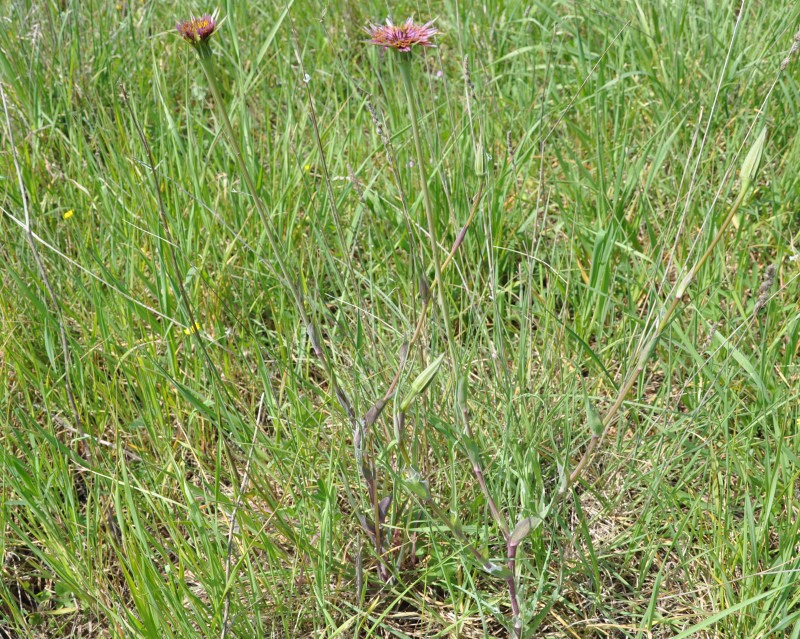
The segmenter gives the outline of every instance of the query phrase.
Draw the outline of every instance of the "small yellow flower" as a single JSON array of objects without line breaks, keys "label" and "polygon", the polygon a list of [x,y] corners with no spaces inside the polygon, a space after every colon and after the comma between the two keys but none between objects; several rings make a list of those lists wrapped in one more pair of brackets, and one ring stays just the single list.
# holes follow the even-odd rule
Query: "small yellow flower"
[{"label": "small yellow flower", "polygon": [[65,220],[69,220],[74,215],[74,211],[71,209],[69,210],[67,210],[63,215],[63,219]]},{"label": "small yellow flower", "polygon": [[306,173],[310,173],[311,167],[311,165],[309,164],[305,164],[304,167],[304,169]]},{"label": "small yellow flower", "polygon": [[184,329],[184,334],[186,335],[190,335],[197,332],[201,329],[201,326],[199,322],[196,322],[194,326],[195,327],[188,327]]}]

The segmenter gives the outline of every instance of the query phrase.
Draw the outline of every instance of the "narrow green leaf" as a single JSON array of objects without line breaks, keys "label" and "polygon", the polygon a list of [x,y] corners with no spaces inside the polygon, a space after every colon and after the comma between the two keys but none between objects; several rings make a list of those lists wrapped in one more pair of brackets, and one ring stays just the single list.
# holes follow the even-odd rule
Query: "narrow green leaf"
[{"label": "narrow green leaf", "polygon": [[466,450],[469,459],[471,463],[475,466],[480,466],[480,451],[477,446],[475,442],[468,436],[464,435],[462,438],[463,444]]},{"label": "narrow green leaf", "polygon": [[426,501],[430,499],[430,494],[426,485],[421,481],[415,481],[411,480],[405,482],[407,488],[413,495],[422,500]]},{"label": "narrow green leaf", "polygon": [[747,357],[743,351],[737,348],[732,340],[725,336],[720,330],[715,331],[713,338],[714,343],[727,349],[733,358],[750,377],[762,395],[767,401],[771,401],[771,394],[767,388],[764,379],[758,371],[756,365]]},{"label": "narrow green leaf", "polygon": [[458,405],[460,410],[465,410],[467,405],[468,386],[467,375],[461,375],[458,380],[457,387],[457,399]]},{"label": "narrow green leaf", "polygon": [[429,489],[426,482],[423,481],[418,471],[414,468],[408,468],[406,471],[406,477],[404,483],[407,489],[415,496],[421,500],[427,501],[431,498]]},{"label": "narrow green leaf", "polygon": [[779,590],[787,586],[782,586],[749,598],[738,603],[709,617],[702,621],[688,628],[684,631],[674,637],[674,639],[687,639],[688,637],[695,636],[706,628],[759,601],[773,594]]},{"label": "narrow green leaf", "polygon": [[272,27],[264,39],[260,49],[251,68],[252,69],[245,83],[244,95],[248,94],[259,77],[263,72],[265,65],[262,64],[265,57],[270,48],[279,29],[288,15],[290,9],[295,0],[288,0],[285,4],[283,10],[276,20],[272,23]]},{"label": "narrow green leaf", "polygon": [[569,475],[564,465],[557,463],[557,470],[559,478],[559,493],[561,494],[565,492],[569,487]]}]

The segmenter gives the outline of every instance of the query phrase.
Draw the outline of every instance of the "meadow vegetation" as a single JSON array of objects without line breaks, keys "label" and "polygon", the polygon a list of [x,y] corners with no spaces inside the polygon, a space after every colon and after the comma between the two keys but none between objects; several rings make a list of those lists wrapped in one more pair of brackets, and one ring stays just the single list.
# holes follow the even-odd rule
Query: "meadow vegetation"
[{"label": "meadow vegetation", "polygon": [[[175,30],[175,22],[216,8],[155,0],[8,0],[0,5],[0,373],[0,637],[221,637],[800,637],[800,308],[797,279],[800,274],[800,6],[748,0],[497,0],[220,2],[217,30],[199,57]],[[433,46],[402,54],[368,44],[366,28],[387,18],[434,23]]]}]

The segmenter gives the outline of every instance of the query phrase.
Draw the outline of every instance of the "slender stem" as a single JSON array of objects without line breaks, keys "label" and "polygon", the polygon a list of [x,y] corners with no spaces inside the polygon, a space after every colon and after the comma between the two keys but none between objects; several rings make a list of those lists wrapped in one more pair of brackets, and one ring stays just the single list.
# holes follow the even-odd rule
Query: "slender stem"
[{"label": "slender stem", "polygon": [[[342,252],[344,255],[349,273],[354,285],[359,304],[357,309],[360,314],[364,306],[360,288],[357,283],[351,257],[351,252],[348,248],[333,189],[325,153],[323,146],[309,81],[304,80],[306,95],[308,103],[308,113],[312,128],[313,137],[319,154],[319,159],[326,188],[330,207]],[[300,49],[299,38],[291,16],[289,16],[293,38],[295,55],[303,77],[308,79]]]},{"label": "slender stem", "polygon": [[522,636],[522,621],[517,593],[515,571],[517,544],[513,544],[509,541],[507,544],[507,552],[509,576],[506,578],[512,612],[512,619],[514,634],[518,639]]},{"label": "slender stem", "polygon": [[[480,461],[476,455],[470,455],[474,474],[487,501],[491,513],[500,528],[507,547],[507,562],[508,574],[506,581],[512,613],[512,620],[515,637],[519,639],[522,633],[522,622],[516,584],[515,561],[518,544],[513,542],[509,528],[504,517],[498,508],[488,488]],[[469,424],[467,406],[462,406],[462,413],[466,435],[472,440],[472,433]]]},{"label": "slender stem", "polygon": [[225,566],[225,586],[222,627],[220,639],[226,639],[229,631],[229,620],[231,592],[232,588],[231,579],[231,574],[233,554],[233,537],[236,526],[237,514],[242,505],[243,497],[246,491],[250,473],[250,469],[260,425],[262,420],[265,395],[262,394],[259,402],[259,406],[253,431],[253,435],[244,470],[243,477],[236,502],[230,518],[229,528],[227,538],[227,548]]},{"label": "slender stem", "polygon": [[[452,260],[466,235],[466,233],[473,220],[483,193],[483,184],[481,184],[478,193],[475,197],[472,209],[468,218],[458,235],[447,257],[441,266],[442,272],[446,269],[451,260]],[[409,341],[409,347],[413,346],[421,333],[427,310],[428,302],[424,302],[414,333]],[[434,288],[440,283],[436,277],[431,284],[429,290]],[[391,395],[391,391],[386,393],[385,400]],[[394,390],[391,386],[389,390]]]},{"label": "slender stem", "polygon": [[78,435],[78,454],[89,460],[91,456],[91,452],[85,440],[85,434],[82,420],[77,405],[71,382],[72,372],[71,360],[62,306],[48,277],[34,240],[34,234],[32,230],[27,191],[24,184],[9,114],[5,91],[0,82],[0,93],[12,154],[13,163],[18,181],[25,220],[24,228],[27,240],[38,269],[41,278],[53,306],[58,326],[64,364],[64,379],[66,392]]},{"label": "slender stem", "polygon": [[[480,487],[489,507],[492,516],[500,528],[506,541],[508,541],[510,533],[509,528],[504,517],[498,508],[487,486],[482,466],[477,451],[475,452],[470,452],[470,458],[474,475],[475,475]],[[465,400],[459,400],[460,407],[464,430],[465,435],[472,441],[473,435],[469,420],[469,412]]]},{"label": "slender stem", "polygon": [[240,172],[254,200],[256,208],[267,235],[267,239],[269,243],[279,270],[300,309],[301,314],[305,315],[304,305],[296,285],[291,278],[282,256],[268,212],[265,205],[259,196],[245,161],[226,109],[216,78],[217,73],[213,58],[209,55],[199,55],[213,98],[230,144]]},{"label": "slender stem", "polygon": [[620,389],[614,402],[602,418],[603,430],[600,435],[593,435],[582,457],[570,475],[569,480],[570,485],[574,483],[588,464],[596,450],[606,437],[616,416],[633,387],[637,379],[643,371],[659,340],[681,303],[684,294],[727,231],[750,189],[749,185],[741,189],[728,214],[706,250],[683,278],[676,289],[668,306],[666,306],[651,337],[641,351],[637,364],[633,370],[629,373]]},{"label": "slender stem", "polygon": [[458,366],[457,354],[453,339],[446,299],[444,293],[441,264],[438,253],[438,243],[436,231],[436,219],[429,191],[425,157],[423,151],[417,115],[414,87],[411,78],[411,54],[401,53],[398,56],[400,70],[408,105],[409,118],[411,123],[424,202],[429,237],[436,280],[441,284],[437,289],[437,296],[445,327],[447,340],[454,369]]},{"label": "slender stem", "polygon": [[199,58],[207,78],[213,97],[240,171],[253,198],[262,223],[281,278],[293,297],[316,356],[321,360],[328,376],[330,385],[340,404],[353,424],[357,425],[357,420],[351,404],[340,386],[332,365],[323,349],[315,326],[306,310],[302,294],[299,287],[292,278],[282,255],[280,247],[265,204],[259,196],[243,156],[227,112],[216,79],[216,70],[213,58],[207,48],[198,48]]},{"label": "slender stem", "polygon": [[445,524],[456,538],[460,541],[487,573],[491,574],[497,571],[500,567],[495,565],[491,560],[474,546],[464,533],[459,524],[453,521],[442,508],[441,508],[430,498],[420,500],[422,504],[435,514],[437,518]]}]

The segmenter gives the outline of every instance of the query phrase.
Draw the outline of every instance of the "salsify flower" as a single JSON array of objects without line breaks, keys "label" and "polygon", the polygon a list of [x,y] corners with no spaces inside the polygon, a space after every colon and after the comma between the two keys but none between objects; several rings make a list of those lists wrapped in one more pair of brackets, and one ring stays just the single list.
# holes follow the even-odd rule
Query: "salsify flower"
[{"label": "salsify flower", "polygon": [[[433,25],[433,20],[422,24],[415,24],[412,18],[408,18],[402,25],[395,25],[388,18],[385,25],[370,24],[365,30],[371,38],[366,43],[397,51],[396,61],[402,80],[406,97],[413,138],[420,183],[422,192],[435,275],[438,283],[437,295],[453,367],[459,370],[459,364],[451,327],[447,302],[443,292],[445,285],[442,275],[442,270],[437,237],[437,212],[433,205],[430,193],[426,166],[430,161],[423,150],[414,84],[411,77],[413,62],[411,51],[414,46],[427,47],[434,47],[433,38],[440,32]],[[424,289],[421,283],[420,290],[427,290],[428,286],[424,282]]]},{"label": "salsify flower", "polygon": [[207,43],[212,34],[217,30],[218,27],[216,11],[212,14],[205,14],[198,18],[193,17],[188,20],[176,23],[176,28],[179,34],[188,42],[197,48],[199,48]]},{"label": "salsify flower", "polygon": [[395,25],[388,18],[385,25],[370,24],[365,30],[370,36],[368,43],[383,47],[383,49],[391,48],[401,52],[410,52],[413,46],[435,47],[431,39],[440,32],[433,26],[433,21],[420,25],[414,23],[412,18],[408,18],[402,25]]}]

